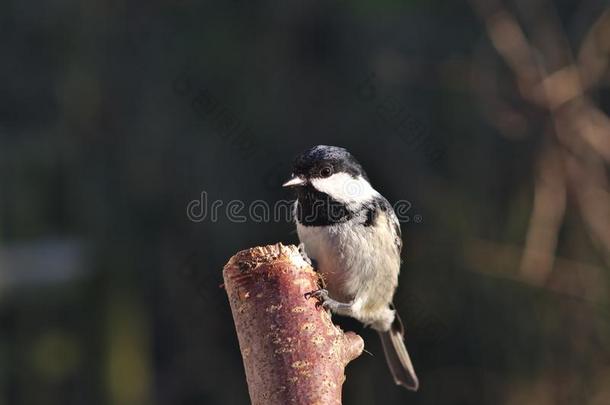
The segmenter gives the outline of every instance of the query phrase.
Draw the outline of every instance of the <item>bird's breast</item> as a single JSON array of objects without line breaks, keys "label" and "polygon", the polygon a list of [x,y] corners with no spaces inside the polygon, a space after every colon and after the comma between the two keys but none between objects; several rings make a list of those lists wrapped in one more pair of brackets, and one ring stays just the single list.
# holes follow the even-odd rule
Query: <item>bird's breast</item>
[{"label": "bird's breast", "polygon": [[306,253],[317,262],[317,269],[323,276],[331,296],[339,300],[348,301],[369,291],[376,286],[383,287],[387,283],[387,289],[392,293],[395,286],[400,265],[400,258],[393,245],[393,238],[382,223],[372,226],[364,226],[361,218],[355,218],[344,223],[330,226],[305,226],[297,221],[297,230],[300,240],[304,245]]}]

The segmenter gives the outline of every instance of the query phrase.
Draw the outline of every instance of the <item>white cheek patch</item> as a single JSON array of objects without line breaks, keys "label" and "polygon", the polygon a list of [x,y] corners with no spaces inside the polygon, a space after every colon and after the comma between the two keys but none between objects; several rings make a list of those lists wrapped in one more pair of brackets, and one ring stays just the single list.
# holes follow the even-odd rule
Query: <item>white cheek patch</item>
[{"label": "white cheek patch", "polygon": [[345,204],[357,204],[367,202],[379,194],[370,184],[370,183],[361,176],[355,178],[346,173],[335,173],[329,177],[312,179],[311,182],[314,188],[321,192],[326,193],[334,199]]}]

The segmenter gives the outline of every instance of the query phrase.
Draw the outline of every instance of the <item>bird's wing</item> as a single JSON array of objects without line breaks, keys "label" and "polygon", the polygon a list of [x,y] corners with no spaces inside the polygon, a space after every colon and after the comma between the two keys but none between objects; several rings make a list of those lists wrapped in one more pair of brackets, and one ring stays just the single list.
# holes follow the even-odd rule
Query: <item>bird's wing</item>
[{"label": "bird's wing", "polygon": [[[396,214],[392,206],[383,196],[379,195],[365,206],[364,211],[366,215],[364,215],[362,225],[367,226],[375,225],[379,220],[386,221],[389,231],[394,235],[394,243],[399,257],[402,249],[402,237],[400,223]],[[383,216],[378,214],[383,213]]]},{"label": "bird's wing", "polygon": [[390,221],[390,226],[392,226],[394,230],[395,234],[395,244],[399,254],[400,255],[402,248],[403,243],[402,240],[402,234],[401,230],[400,223],[392,207],[390,205],[388,212],[388,217]]},{"label": "bird's wing", "polygon": [[402,235],[401,230],[400,223],[391,204],[383,197],[378,198],[378,204],[382,211],[386,213],[389,228],[394,232],[395,245],[399,256],[401,252],[403,243],[402,242]]}]

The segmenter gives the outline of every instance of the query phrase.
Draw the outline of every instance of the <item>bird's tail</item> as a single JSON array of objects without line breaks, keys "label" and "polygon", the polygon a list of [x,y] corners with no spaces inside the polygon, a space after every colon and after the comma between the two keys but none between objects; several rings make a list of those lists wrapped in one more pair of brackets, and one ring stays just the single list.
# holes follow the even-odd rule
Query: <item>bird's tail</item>
[{"label": "bird's tail", "polygon": [[419,386],[419,382],[414,370],[414,368],[404,342],[404,331],[402,323],[397,313],[395,313],[395,319],[389,331],[378,331],[382,344],[386,360],[389,368],[396,384],[401,385],[410,390],[417,391]]}]

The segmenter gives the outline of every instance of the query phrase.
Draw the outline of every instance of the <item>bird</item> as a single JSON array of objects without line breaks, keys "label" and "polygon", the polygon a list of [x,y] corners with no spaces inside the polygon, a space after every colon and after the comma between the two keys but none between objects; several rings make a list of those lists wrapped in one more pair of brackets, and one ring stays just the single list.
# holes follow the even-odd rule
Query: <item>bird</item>
[{"label": "bird", "polygon": [[324,282],[324,288],[308,293],[306,298],[315,297],[323,307],[336,314],[353,318],[378,332],[388,366],[395,383],[415,392],[419,387],[419,381],[404,342],[404,329],[403,324],[392,302],[397,285],[401,262],[402,241],[400,223],[390,203],[371,185],[368,177],[361,164],[343,147],[319,145],[306,150],[295,158],[291,178],[282,185],[295,191],[296,196],[293,211],[302,254],[315,265]]}]

